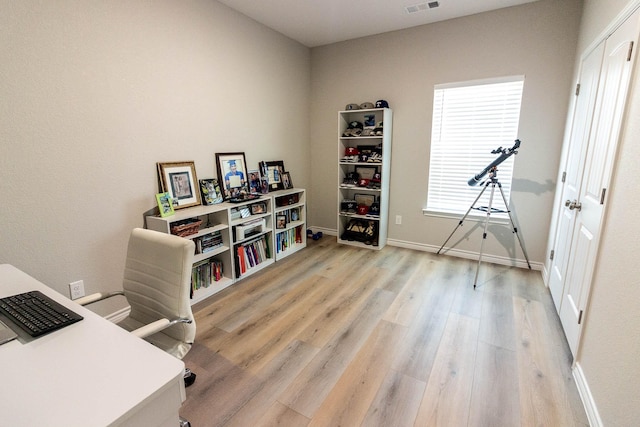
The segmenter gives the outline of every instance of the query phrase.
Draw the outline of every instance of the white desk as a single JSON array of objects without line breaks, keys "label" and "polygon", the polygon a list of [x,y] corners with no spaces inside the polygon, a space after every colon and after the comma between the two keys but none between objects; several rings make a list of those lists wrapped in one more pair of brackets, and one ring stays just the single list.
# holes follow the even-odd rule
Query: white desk
[{"label": "white desk", "polygon": [[31,341],[15,340],[0,346],[0,424],[8,426],[68,427],[111,426],[178,426],[178,410],[185,397],[183,375],[184,363],[66,298],[11,265],[3,264],[0,268],[0,297],[37,289],[85,318],[79,322]]}]

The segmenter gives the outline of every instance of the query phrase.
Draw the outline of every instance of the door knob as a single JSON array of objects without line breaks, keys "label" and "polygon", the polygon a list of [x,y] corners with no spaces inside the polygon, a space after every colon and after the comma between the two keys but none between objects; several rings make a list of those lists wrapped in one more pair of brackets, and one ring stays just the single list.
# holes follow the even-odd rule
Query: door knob
[{"label": "door knob", "polygon": [[568,200],[565,201],[565,206],[569,208],[570,210],[574,210],[581,211],[582,206],[581,203],[576,200],[572,201]]}]

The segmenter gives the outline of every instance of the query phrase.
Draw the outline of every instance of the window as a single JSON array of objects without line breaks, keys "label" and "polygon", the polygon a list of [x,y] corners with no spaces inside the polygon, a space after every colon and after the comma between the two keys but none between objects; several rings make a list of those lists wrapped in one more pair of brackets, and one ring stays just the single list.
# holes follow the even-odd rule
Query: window
[{"label": "window", "polygon": [[[517,138],[521,102],[524,80],[524,76],[461,83],[437,85],[434,90],[433,117],[427,203],[425,213],[459,215],[467,212],[485,185],[468,186],[468,181],[483,170],[500,155],[490,153],[499,147],[511,148]],[[511,156],[498,166],[497,176],[509,204],[514,160],[515,156]],[[505,209],[504,202],[496,186],[492,208]],[[488,206],[491,189],[490,185],[474,207]],[[491,217],[508,218],[507,214],[495,213]],[[487,215],[473,209],[469,215]]]}]

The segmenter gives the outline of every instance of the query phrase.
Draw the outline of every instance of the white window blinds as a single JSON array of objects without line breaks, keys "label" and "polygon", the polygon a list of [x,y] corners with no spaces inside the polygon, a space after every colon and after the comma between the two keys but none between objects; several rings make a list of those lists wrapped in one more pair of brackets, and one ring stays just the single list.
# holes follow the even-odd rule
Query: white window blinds
[{"label": "white window blinds", "polygon": [[[463,214],[469,209],[484,187],[483,185],[471,186],[467,184],[468,180],[479,173],[500,155],[490,153],[499,147],[508,148],[512,147],[517,137],[524,76],[518,76],[493,80],[441,85],[435,86],[427,204],[426,211],[433,213]],[[514,160],[512,156],[498,166],[497,176],[508,204],[510,198],[510,193]],[[491,208],[506,209],[497,186]],[[474,207],[488,206],[491,187],[489,186]],[[473,209],[470,214],[487,215]],[[509,217],[505,214],[491,214],[496,217]]]}]

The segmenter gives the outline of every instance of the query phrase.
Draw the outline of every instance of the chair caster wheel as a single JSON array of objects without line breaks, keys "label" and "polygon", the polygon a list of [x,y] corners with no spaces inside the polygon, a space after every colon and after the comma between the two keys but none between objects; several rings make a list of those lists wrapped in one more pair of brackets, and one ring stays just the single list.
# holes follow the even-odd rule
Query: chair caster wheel
[{"label": "chair caster wheel", "polygon": [[196,374],[189,370],[190,369],[185,369],[184,379],[185,385],[185,387],[189,387],[190,386],[195,382],[196,378]]}]

